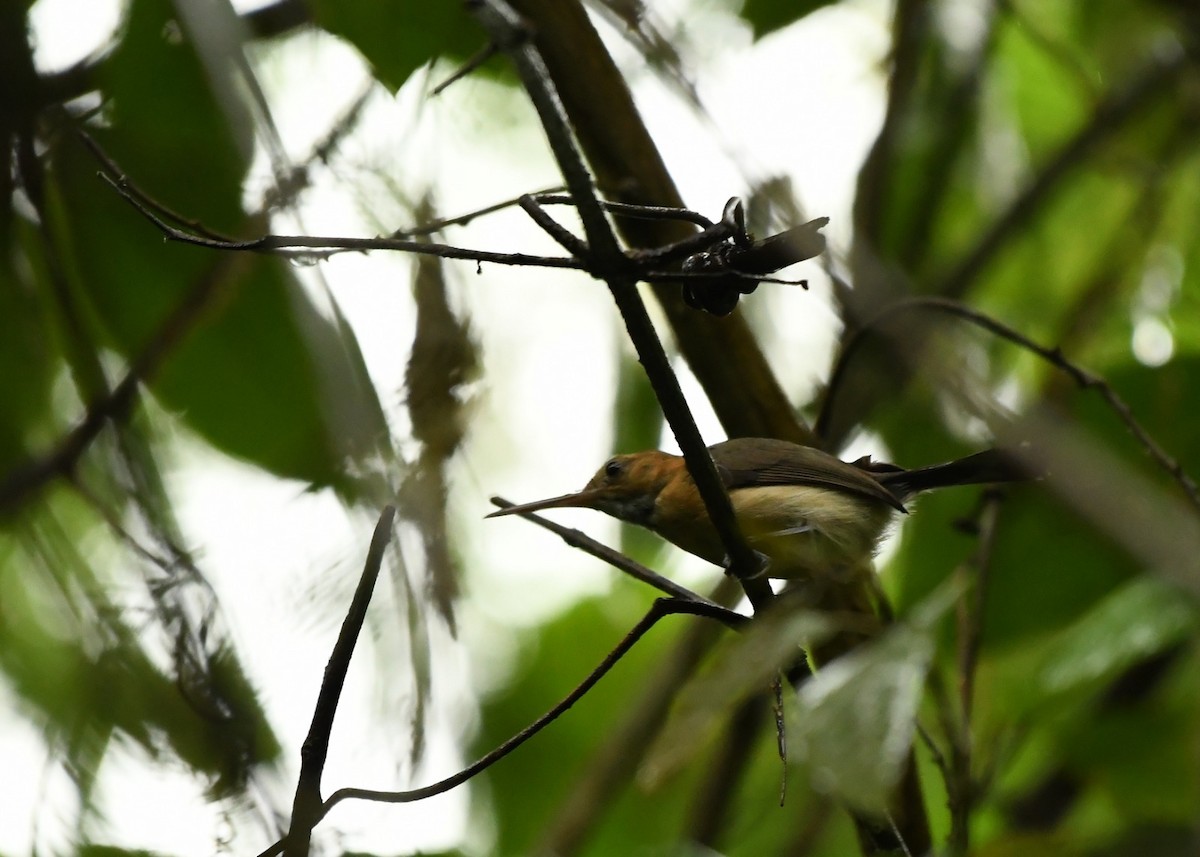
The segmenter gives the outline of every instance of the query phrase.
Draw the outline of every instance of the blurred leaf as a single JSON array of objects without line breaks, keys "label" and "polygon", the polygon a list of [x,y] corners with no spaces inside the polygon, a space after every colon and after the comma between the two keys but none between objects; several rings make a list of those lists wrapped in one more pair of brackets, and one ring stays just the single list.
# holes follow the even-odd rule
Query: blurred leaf
[{"label": "blurred leaf", "polygon": [[377,78],[394,93],[414,72],[440,56],[459,58],[469,56],[485,46],[487,38],[460,3],[428,3],[410,0],[313,0],[311,7],[317,24],[344,38],[356,47],[370,64]]},{"label": "blurred leaf", "polygon": [[1110,680],[1135,662],[1163,650],[1197,629],[1198,608],[1187,595],[1152,578],[1138,578],[1126,584],[1105,599],[1047,646],[1042,653],[1043,662],[1035,680],[1040,692],[1047,695],[1066,692]]},{"label": "blurred leaf", "polygon": [[1011,95],[1023,142],[1032,151],[1035,161],[1081,123],[1087,112],[1091,87],[1099,85],[1088,57],[1072,43],[1070,31],[1071,3],[1053,2],[1019,4],[1022,17],[1001,27],[996,58],[996,74]]},{"label": "blurred leaf", "polygon": [[470,325],[465,316],[456,313],[450,304],[442,261],[433,256],[416,256],[413,286],[417,315],[416,328],[405,376],[406,401],[412,420],[414,437],[420,441],[435,465],[441,466],[457,451],[465,434],[468,417],[467,386],[478,377],[478,348],[472,337]]},{"label": "blurred leaf", "polygon": [[[422,539],[428,589],[436,608],[454,633],[455,625],[453,605],[459,590],[459,571],[456,558],[451,552],[446,513],[448,494],[445,469],[451,457],[458,451],[467,427],[470,408],[470,384],[478,377],[478,350],[465,315],[458,315],[450,305],[442,259],[421,255],[414,258],[413,288],[417,314],[416,328],[405,375],[406,402],[411,419],[413,436],[422,443],[420,454],[402,489],[402,514],[417,525]],[[417,221],[433,220],[433,206],[427,201],[418,208]]]},{"label": "blurred leaf", "polygon": [[791,610],[777,607],[773,612],[754,621],[738,639],[723,647],[712,665],[702,674],[692,679],[681,692],[670,721],[642,764],[638,778],[652,789],[710,745],[717,732],[727,721],[736,708],[752,695],[769,693],[773,682],[780,672],[804,657],[804,649],[826,638],[836,630],[832,619],[826,614],[809,610]]},{"label": "blurred leaf", "polygon": [[241,791],[254,768],[276,758],[280,750],[253,690],[229,650],[213,653],[200,683],[187,674],[171,675],[154,663],[148,650],[154,648],[145,628],[135,628],[109,599],[100,581],[67,539],[90,522],[80,515],[77,499],[64,490],[52,496],[49,507],[59,514],[26,519],[30,527],[20,548],[13,537],[0,536],[0,567],[11,572],[0,576],[0,600],[4,603],[0,628],[0,665],[16,693],[35,710],[54,751],[62,754],[87,803],[95,775],[115,733],[123,734],[155,757],[167,750],[207,778],[214,793],[225,796]]},{"label": "blurred leaf", "polygon": [[819,9],[832,4],[833,0],[744,0],[740,15],[751,24],[755,39],[761,38],[769,33],[789,25]]},{"label": "blurred leaf", "polygon": [[[49,320],[45,300],[50,291],[40,265],[30,266],[27,276],[20,275],[15,261],[19,257],[5,253],[0,261],[0,367],[20,367],[20,371],[0,371],[0,442],[0,479],[29,454],[30,442],[50,428],[52,383],[56,374],[63,366],[61,353]],[[22,234],[20,244],[26,247],[39,243],[33,232],[23,221],[17,221]]]},{"label": "blurred leaf", "polygon": [[[163,334],[169,354],[150,386],[163,403],[218,448],[279,474],[319,485],[346,484],[345,459],[371,453],[384,435],[380,407],[360,365],[346,355],[357,347],[314,309],[282,260],[265,257],[217,253],[164,243],[154,229],[95,177],[95,160],[70,137],[60,140],[54,162],[56,224],[63,246],[71,249],[71,270],[81,298],[94,313],[112,345],[128,358],[141,354],[155,337]],[[157,0],[137,0],[121,49],[105,67],[114,98],[113,127],[94,130],[97,140],[139,186],[158,201],[197,218],[208,228],[262,230],[266,223],[248,224],[241,208],[241,179],[246,163],[208,89],[200,66],[186,44],[172,43],[169,9]],[[203,170],[204,181],[195,181],[196,168]],[[347,390],[357,394],[347,404]]]},{"label": "blurred leaf", "polygon": [[949,586],[921,605],[908,622],[893,626],[880,637],[823,667],[802,687],[798,695],[800,711],[792,738],[798,753],[811,767],[815,788],[833,793],[853,806],[872,812],[886,812],[888,797],[901,774],[912,745],[916,715],[934,650],[933,625],[954,601],[956,589]]},{"label": "blurred leaf", "polygon": [[[211,89],[204,67],[186,40],[170,0],[132,0],[118,45],[108,62],[102,65],[100,85],[111,100],[111,140],[104,141],[107,149],[128,172],[134,181],[158,200],[215,230],[230,230],[239,227],[243,219],[240,204],[241,182],[252,153],[253,143],[249,121],[239,121],[232,129],[224,109],[235,105],[219,104]],[[81,153],[71,160],[94,178],[95,161]],[[111,196],[99,191],[100,184],[91,186],[95,195]]]}]

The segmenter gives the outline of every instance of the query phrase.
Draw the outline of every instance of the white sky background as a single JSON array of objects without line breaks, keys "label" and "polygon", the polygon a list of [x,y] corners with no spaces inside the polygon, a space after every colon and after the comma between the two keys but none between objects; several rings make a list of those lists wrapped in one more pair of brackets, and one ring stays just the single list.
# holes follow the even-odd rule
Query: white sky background
[{"label": "white sky background", "polygon": [[[462,265],[456,267],[453,285],[481,343],[484,371],[470,435],[454,476],[452,512],[468,570],[458,643],[440,640],[434,703],[448,726],[433,731],[426,762],[414,776],[405,766],[406,679],[385,690],[372,686],[372,662],[400,619],[390,583],[382,577],[373,607],[375,638],[362,640],[343,696],[324,782],[327,790],[342,784],[392,789],[431,782],[461,767],[456,745],[471,721],[472,677],[500,681],[521,629],[583,594],[603,592],[613,572],[517,520],[481,521],[492,493],[523,501],[579,488],[608,452],[614,348],[623,347],[616,312],[604,287],[573,274]],[[615,37],[607,40],[630,77],[640,108],[688,204],[713,218],[754,179],[789,174],[807,216],[829,215],[834,252],[848,244],[855,172],[881,121],[888,7],[884,0],[840,4],[753,45],[748,31],[716,0],[649,3],[667,34],[686,20],[685,61],[714,122],[708,128]],[[277,795],[289,807],[299,751],[326,658],[361,566],[373,522],[350,517],[331,495],[309,494],[185,440],[171,488],[187,533],[222,598],[231,630],[286,749]],[[389,201],[383,173],[417,198],[429,181],[443,214],[458,213],[560,182],[524,96],[471,78],[431,102],[424,97],[426,80],[411,81],[394,99],[380,90],[331,171],[321,170],[300,214],[304,230],[315,234],[373,235],[386,226],[363,216],[403,217]],[[114,747],[101,769],[103,822],[90,832],[97,841],[182,855],[213,853],[218,838],[233,833],[191,778]],[[0,686],[1,853],[19,853],[66,850],[76,812],[69,780],[45,759],[37,730],[19,716],[6,689]],[[361,89],[365,73],[354,51],[330,39],[302,36],[254,59],[292,157],[302,157]],[[340,255],[322,269],[363,348],[373,378],[393,417],[402,406],[403,372],[413,324],[406,258]],[[777,322],[764,339],[769,358],[787,390],[802,401],[826,372],[837,327],[819,268],[810,262],[787,273],[811,279],[813,290],[764,285],[755,294]],[[464,834],[467,792],[409,806],[342,805],[317,832],[345,831],[340,847],[390,853],[454,846]],[[119,20],[117,0],[39,0],[32,14],[41,68],[62,68],[104,42]],[[448,235],[450,243],[488,249],[559,252],[520,212],[477,221]],[[694,382],[684,386],[709,443],[723,439]],[[615,529],[596,513],[564,511],[559,517],[604,537]],[[238,823],[232,853],[254,853],[269,843]],[[671,562],[685,581],[713,580],[711,571],[690,558]],[[564,692],[580,677],[563,677]]]}]

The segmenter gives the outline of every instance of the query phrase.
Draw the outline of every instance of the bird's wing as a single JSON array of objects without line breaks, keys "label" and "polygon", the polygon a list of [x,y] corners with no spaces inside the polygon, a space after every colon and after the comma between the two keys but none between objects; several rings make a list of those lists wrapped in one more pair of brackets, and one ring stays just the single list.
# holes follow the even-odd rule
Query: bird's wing
[{"label": "bird's wing", "polygon": [[811,485],[843,491],[877,500],[903,512],[905,508],[896,496],[868,473],[820,450],[781,440],[755,438],[729,440],[709,448],[727,490],[748,487],[778,485]]}]

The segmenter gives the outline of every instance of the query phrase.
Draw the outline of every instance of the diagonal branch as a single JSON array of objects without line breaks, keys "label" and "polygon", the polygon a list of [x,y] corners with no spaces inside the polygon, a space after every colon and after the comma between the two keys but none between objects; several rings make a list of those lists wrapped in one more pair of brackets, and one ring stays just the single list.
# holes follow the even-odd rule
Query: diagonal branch
[{"label": "diagonal branch", "polygon": [[537,112],[584,227],[590,255],[590,269],[605,279],[667,420],[680,445],[687,466],[729,558],[729,571],[741,581],[756,611],[765,608],[773,597],[769,583],[756,577],[762,570],[763,561],[746,543],[737,524],[730,501],[701,436],[663,348],[636,287],[636,279],[628,273],[628,259],[621,250],[604,211],[597,198],[592,180],[574,143],[570,123],[539,52],[530,40],[521,18],[503,0],[484,0],[472,4],[475,13],[494,41],[509,54]]},{"label": "diagonal branch", "polygon": [[[629,652],[632,647],[662,619],[670,615],[691,615],[714,619],[730,627],[739,628],[747,618],[720,607],[715,609],[707,604],[677,599],[662,598],[655,601],[644,616],[625,637],[581,683],[541,717],[472,764],[451,776],[425,787],[403,791],[385,791],[355,788],[336,789],[317,811],[312,825],[324,819],[334,807],[346,800],[365,800],[384,803],[408,803],[423,800],[451,790],[465,783],[514,751],[549,725],[568,710],[588,692]],[[271,857],[282,852],[285,846],[282,840],[261,853],[259,857]]]},{"label": "diagonal branch", "polygon": [[1139,422],[1128,405],[1106,380],[1070,361],[1059,348],[1047,348],[994,318],[951,299],[939,297],[916,297],[897,302],[881,312],[856,332],[846,344],[831,375],[826,401],[817,425],[819,432],[823,426],[853,358],[871,334],[879,333],[879,328],[903,314],[925,312],[951,315],[987,331],[1028,351],[1062,372],[1082,390],[1095,390],[1117,417],[1152,458],[1180,487],[1193,506],[1200,510],[1200,490],[1179,461],[1168,453]]},{"label": "diagonal branch", "polygon": [[[579,0],[512,0],[514,7],[533,24],[535,42],[570,118],[571,126],[600,185],[621,201],[682,208],[682,199],[638,111],[624,79]],[[729,437],[775,437],[811,444],[813,436],[802,426],[741,314],[736,313],[720,319],[690,311],[677,290],[664,287],[654,289],[679,349],[704,390]],[[689,234],[689,226],[665,220],[633,220],[622,218],[615,224],[628,247],[641,249],[666,246]]]},{"label": "diagonal branch", "polygon": [[353,652],[360,634],[391,535],[395,509],[389,505],[383,509],[373,534],[362,574],[325,671],[308,734],[301,748],[301,767],[294,799],[290,828],[282,846],[289,857],[306,857],[310,849],[312,830],[324,815],[320,792],[320,783],[326,759],[333,722]]},{"label": "diagonal branch", "polygon": [[[671,597],[705,604],[715,609],[724,609],[714,601],[682,586],[611,548],[589,537],[577,529],[569,528],[530,512],[524,512],[520,516],[560,536],[567,544],[606,562],[637,580],[655,588]],[[514,505],[501,497],[492,497],[492,502],[502,509]]]}]

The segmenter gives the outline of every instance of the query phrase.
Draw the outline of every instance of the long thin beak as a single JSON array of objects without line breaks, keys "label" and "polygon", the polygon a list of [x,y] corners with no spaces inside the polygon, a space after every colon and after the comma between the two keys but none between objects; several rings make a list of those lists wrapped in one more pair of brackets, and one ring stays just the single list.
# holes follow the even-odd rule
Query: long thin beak
[{"label": "long thin beak", "polygon": [[487,518],[538,511],[551,508],[574,507],[592,507],[594,499],[599,492],[592,490],[585,490],[574,493],[518,505],[511,505],[493,512],[485,516]]}]

